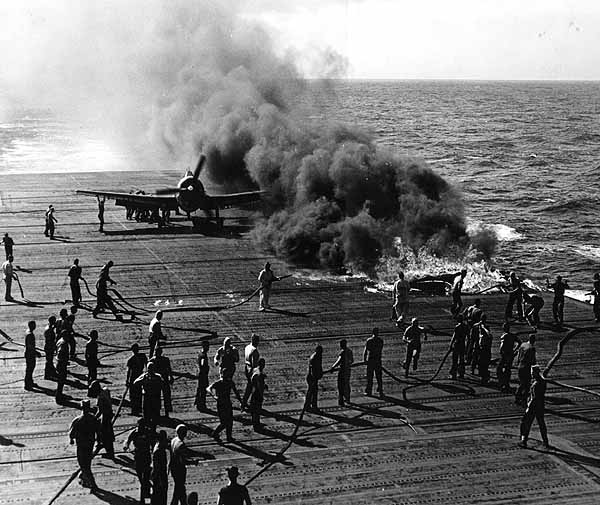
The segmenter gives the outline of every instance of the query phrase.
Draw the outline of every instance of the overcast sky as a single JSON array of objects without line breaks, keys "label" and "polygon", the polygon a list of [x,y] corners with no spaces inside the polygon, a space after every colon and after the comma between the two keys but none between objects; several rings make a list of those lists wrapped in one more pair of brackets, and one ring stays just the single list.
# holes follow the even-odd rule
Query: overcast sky
[{"label": "overcast sky", "polygon": [[247,14],[267,24],[277,35],[280,44],[298,47],[329,46],[346,57],[349,64],[347,77],[366,78],[525,79],[600,79],[600,0],[305,0],[249,0],[245,6]]},{"label": "overcast sky", "polygon": [[[263,24],[273,36],[281,53],[293,48],[301,65],[310,53],[326,49],[343,56],[334,63],[346,60],[346,77],[396,79],[600,79],[600,0],[189,0],[202,3],[213,2],[239,16]],[[143,25],[143,17],[153,9],[132,7],[127,15],[118,16],[115,12],[124,10],[126,5],[145,4],[136,0],[0,0],[0,40],[4,67],[0,73],[9,73],[34,60],[47,60],[49,51],[56,52],[66,31],[71,32],[79,23],[84,37],[93,32],[101,53],[103,36],[107,42],[126,27],[133,33]],[[85,16],[94,11],[94,23],[105,21],[100,30],[90,30],[86,26],[96,26]],[[187,0],[168,0],[165,5],[173,5]],[[304,64],[310,75],[316,70]],[[161,0],[147,0],[150,5]]]}]

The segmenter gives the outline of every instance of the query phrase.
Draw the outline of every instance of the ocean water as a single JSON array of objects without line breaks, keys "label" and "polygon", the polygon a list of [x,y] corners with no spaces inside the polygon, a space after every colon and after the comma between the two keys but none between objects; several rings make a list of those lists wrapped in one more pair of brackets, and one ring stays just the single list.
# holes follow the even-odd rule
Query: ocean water
[{"label": "ocean water", "polygon": [[[574,289],[590,290],[592,274],[600,268],[600,82],[372,81],[337,81],[326,86],[315,86],[310,101],[312,107],[307,113],[314,117],[355,123],[371,132],[378,143],[410,156],[422,158],[462,192],[469,226],[488,226],[494,230],[500,242],[493,262],[499,269],[512,270],[539,285],[558,274],[564,275]],[[64,118],[48,110],[21,110],[0,119],[0,173],[126,170],[139,168],[137,161],[127,151],[108,141],[93,123]]]}]

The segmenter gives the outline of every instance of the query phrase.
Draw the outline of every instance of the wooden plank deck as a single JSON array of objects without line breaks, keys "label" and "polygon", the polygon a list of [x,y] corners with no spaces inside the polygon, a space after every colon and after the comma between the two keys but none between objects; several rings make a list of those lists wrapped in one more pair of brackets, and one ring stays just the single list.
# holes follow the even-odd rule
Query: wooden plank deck
[{"label": "wooden plank deck", "polygon": [[[482,385],[469,373],[464,381],[447,380],[449,362],[432,385],[423,382],[434,374],[448,346],[449,336],[432,336],[424,345],[418,371],[400,382],[384,377],[386,398],[364,397],[364,369],[354,368],[352,383],[353,405],[337,407],[335,376],[325,377],[320,394],[321,414],[304,416],[296,443],[249,487],[255,503],[359,504],[598,503],[600,495],[600,399],[587,393],[550,386],[546,412],[552,450],[542,451],[536,424],[530,450],[517,448],[519,422],[522,412],[512,396]],[[128,346],[135,341],[146,344],[147,326],[159,300],[205,309],[240,301],[256,287],[256,276],[268,258],[278,273],[295,270],[255,249],[247,234],[247,212],[233,211],[225,214],[229,233],[210,235],[192,232],[189,223],[176,222],[172,230],[160,231],[148,224],[125,221],[124,210],[106,203],[106,234],[97,233],[95,199],[75,196],[74,189],[172,186],[178,174],[166,171],[144,175],[137,173],[69,174],[4,176],[0,194],[0,233],[9,232],[16,242],[15,259],[29,305],[0,302],[0,328],[22,343],[28,319],[38,322],[38,347],[42,347],[43,326],[49,314],[57,314],[70,294],[64,276],[74,257],[79,257],[87,281],[94,281],[102,264],[114,260],[113,277],[126,300],[139,309],[134,320],[119,324],[109,313],[94,320],[86,310],[79,313],[75,326],[82,335],[95,327],[100,333],[102,367],[99,372],[118,401],[123,391]],[[233,310],[168,312],[163,320],[169,340],[165,354],[170,357],[176,374],[173,417],[163,423],[171,435],[176,424],[184,421],[190,428],[189,445],[203,457],[201,464],[188,471],[188,491],[198,491],[201,503],[215,503],[217,490],[225,483],[224,468],[233,464],[240,466],[242,482],[268,464],[287,443],[302,409],[307,359],[317,343],[324,346],[324,366],[334,362],[339,338],[347,338],[357,361],[373,326],[379,326],[385,342],[384,366],[400,377],[404,351],[400,331],[389,320],[389,302],[386,296],[365,291],[362,281],[312,280],[301,271],[274,288],[273,304],[281,312],[258,313],[255,299]],[[47,503],[77,467],[74,450],[65,434],[71,419],[78,414],[75,402],[85,397],[85,369],[80,361],[72,363],[66,391],[73,403],[57,407],[53,395],[56,383],[43,380],[43,359],[39,359],[35,375],[39,388],[34,392],[23,391],[24,362],[21,347],[0,340],[0,504]],[[208,435],[217,423],[215,415],[197,412],[193,407],[195,362],[201,336],[213,333],[212,353],[226,335],[242,350],[252,331],[261,335],[261,355],[267,359],[268,384],[266,433],[254,434],[248,414],[236,411],[235,443],[219,445]],[[94,458],[93,469],[102,493],[96,497],[72,482],[56,503],[135,503],[138,496],[138,482],[130,466],[132,457],[119,449],[136,420],[126,407],[115,423],[117,460]],[[600,390],[598,332],[577,335],[553,370],[552,377],[587,389]],[[410,313],[448,335],[453,327],[446,298],[418,298],[412,303]],[[538,361],[547,362],[565,332],[545,325],[538,334]],[[505,297],[492,294],[483,298],[497,348]],[[568,300],[565,319],[570,327],[592,326],[591,307]],[[50,202],[56,207],[58,241],[43,237],[43,213]],[[84,304],[92,304],[92,298],[84,292]],[[237,383],[244,383],[243,373],[237,371]],[[541,314],[549,319],[549,302]],[[85,342],[80,338],[78,348],[80,356]]]}]

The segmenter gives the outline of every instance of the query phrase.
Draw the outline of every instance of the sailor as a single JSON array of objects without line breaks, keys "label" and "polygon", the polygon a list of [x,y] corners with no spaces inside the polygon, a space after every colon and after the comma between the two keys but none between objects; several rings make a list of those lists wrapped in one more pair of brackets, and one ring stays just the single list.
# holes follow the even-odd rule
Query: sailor
[{"label": "sailor", "polygon": [[530,388],[529,394],[529,398],[526,409],[521,421],[520,430],[521,440],[519,445],[526,449],[530,431],[534,418],[537,420],[544,447],[548,448],[550,447],[548,439],[547,430],[544,417],[545,407],[545,396],[547,383],[540,371],[539,365],[532,365],[530,369],[533,381]]},{"label": "sailor", "polygon": [[258,348],[260,341],[259,335],[253,333],[251,337],[251,343],[245,347],[245,374],[247,381],[247,383],[242,402],[242,409],[245,409],[252,389],[251,379],[255,369],[257,368],[260,355]]},{"label": "sailor", "polygon": [[461,310],[463,305],[462,298],[462,291],[464,282],[467,272],[467,270],[463,268],[454,278],[451,291],[452,297],[453,302],[451,308],[451,312],[455,317]]},{"label": "sailor", "polygon": [[507,321],[513,317],[513,306],[516,304],[519,322],[523,320],[523,304],[522,306],[523,292],[521,282],[519,278],[517,277],[515,272],[510,272],[509,276],[508,285],[505,286],[508,290],[509,297],[505,311],[505,318]]},{"label": "sailor", "polygon": [[163,314],[162,310],[158,310],[149,325],[149,335],[148,339],[150,348],[149,354],[152,359],[156,346],[162,341],[167,340],[162,331],[162,322]]},{"label": "sailor", "polygon": [[251,379],[250,409],[252,418],[252,422],[254,431],[259,431],[262,427],[260,420],[260,416],[262,409],[264,398],[264,392],[268,390],[268,386],[265,382],[266,376],[264,372],[265,364],[264,358],[259,358],[257,365],[253,370],[253,373]]},{"label": "sailor", "polygon": [[217,412],[219,419],[219,424],[211,434],[215,439],[220,440],[219,433],[225,429],[228,442],[233,440],[232,432],[233,424],[233,408],[231,400],[231,392],[233,391],[240,404],[242,400],[230,376],[224,374],[224,370],[220,369],[220,379],[216,381],[207,388],[207,392],[216,399],[217,405]]},{"label": "sailor", "polygon": [[350,396],[351,390],[350,386],[351,370],[351,365],[354,363],[352,350],[347,345],[347,339],[341,339],[339,343],[340,350],[337,359],[327,372],[329,373],[337,369],[338,373],[337,379],[338,399],[338,405],[344,406],[344,402],[350,403]]},{"label": "sailor", "polygon": [[123,448],[127,452],[133,442],[134,462],[135,470],[140,483],[140,505],[145,504],[145,498],[150,497],[150,477],[151,471],[152,449],[155,438],[155,433],[147,427],[143,417],[137,421],[137,425],[129,435]]},{"label": "sailor", "polygon": [[187,434],[187,427],[183,424],[176,426],[176,437],[171,440],[171,451],[170,470],[174,483],[174,487],[173,496],[171,501],[171,505],[187,505],[186,479],[187,475],[187,470],[186,466],[191,464],[198,465],[198,460],[195,461],[190,458],[190,452],[185,443],[185,438]]},{"label": "sailor", "polygon": [[54,215],[55,210],[52,205],[49,205],[48,209],[45,214],[45,230],[44,234],[52,239],[54,238],[55,226],[57,220]]},{"label": "sailor", "polygon": [[161,377],[163,381],[163,396],[165,413],[165,417],[169,417],[169,413],[173,411],[171,395],[171,386],[174,382],[170,360],[168,357],[164,356],[162,348],[159,345],[155,350],[155,355],[150,359],[150,363],[154,363],[154,369]]},{"label": "sailor", "polygon": [[535,342],[536,338],[535,334],[530,334],[527,342],[521,344],[518,350],[517,357],[517,364],[519,383],[519,387],[515,394],[515,404],[524,405],[531,383],[531,367],[536,364],[536,353]]},{"label": "sailor", "polygon": [[98,210],[99,228],[99,232],[103,232],[104,218],[105,200],[105,196],[103,195],[100,199],[100,195],[96,195],[98,204]]},{"label": "sailor", "polygon": [[515,334],[511,333],[509,323],[505,322],[503,325],[503,334],[500,338],[500,345],[499,349],[500,353],[500,357],[497,368],[497,377],[500,390],[506,392],[510,392],[510,388],[511,370],[515,354],[522,342]]},{"label": "sailor", "polygon": [[409,307],[409,297],[410,287],[409,282],[405,280],[403,272],[398,272],[398,278],[393,285],[392,296],[393,301],[392,312],[392,317],[395,322],[398,325],[403,322]]},{"label": "sailor", "polygon": [[5,250],[6,260],[8,260],[9,256],[13,256],[13,254],[14,240],[10,237],[8,233],[5,233],[1,243],[4,245]]},{"label": "sailor", "polygon": [[113,414],[112,405],[112,401],[110,391],[107,387],[103,387],[97,379],[90,384],[88,391],[88,396],[97,399],[97,416],[100,422],[100,436],[98,442],[98,447],[104,448],[105,452],[105,458],[114,459],[114,442],[115,438],[112,423]]},{"label": "sailor", "polygon": [[595,273],[593,277],[594,281],[593,282],[593,288],[590,294],[594,296],[593,307],[593,311],[596,323],[600,322],[600,273]]},{"label": "sailor", "polygon": [[94,491],[97,487],[91,469],[91,465],[94,445],[100,430],[100,426],[96,418],[91,412],[89,399],[81,401],[82,414],[74,419],[71,423],[69,431],[70,445],[76,442],[77,448],[77,460],[81,471],[79,483],[85,487],[89,487]]},{"label": "sailor", "polygon": [[366,384],[365,395],[369,396],[372,395],[373,375],[375,375],[377,382],[377,391],[380,397],[383,398],[382,373],[382,352],[384,343],[383,340],[379,335],[379,327],[374,327],[372,331],[372,335],[367,339],[363,353],[363,360],[366,364],[366,376],[367,382]]},{"label": "sailor", "polygon": [[272,283],[279,280],[279,278],[275,276],[271,269],[271,266],[269,262],[266,262],[263,269],[258,276],[258,280],[260,284],[259,311],[263,311],[270,308],[269,301]]},{"label": "sailor", "polygon": [[424,340],[427,340],[427,334],[424,328],[419,326],[419,322],[417,318],[413,318],[409,327],[407,327],[403,335],[403,342],[407,344],[405,361],[403,366],[405,370],[405,377],[408,377],[411,360],[413,364],[413,370],[416,371],[421,351],[421,337],[423,334]]},{"label": "sailor", "polygon": [[147,362],[147,358],[145,354],[139,352],[139,345],[135,342],[130,348],[132,353],[127,362],[127,371],[126,382],[129,387],[129,391],[131,406],[131,414],[135,416],[139,415],[142,411],[142,386],[135,383],[136,379],[140,377],[144,372]]},{"label": "sailor", "polygon": [[321,345],[317,345],[314,352],[310,357],[308,371],[306,380],[308,385],[305,402],[306,410],[316,412],[318,411],[318,381],[323,377],[322,359],[323,349]]},{"label": "sailor", "polygon": [[149,363],[146,372],[134,380],[133,384],[141,386],[143,393],[143,416],[148,426],[155,427],[157,421],[160,416],[161,396],[163,389],[163,380],[161,376],[155,372],[155,367],[154,363]]},{"label": "sailor", "polygon": [[554,293],[554,296],[552,308],[554,322],[561,325],[564,321],[564,316],[565,290],[570,288],[567,282],[563,280],[560,275],[556,277],[555,282],[551,284],[547,278],[546,283],[548,289],[553,289]]},{"label": "sailor", "polygon": [[209,379],[210,363],[208,353],[210,346],[208,339],[204,339],[202,342],[202,349],[197,358],[198,370],[198,381],[196,394],[194,404],[198,411],[206,411],[206,396],[207,392],[206,389],[209,384]]},{"label": "sailor", "polygon": [[229,481],[228,485],[220,489],[218,496],[218,501],[217,505],[252,505],[247,487],[238,483],[237,480],[240,472],[236,466],[231,466],[227,471]]},{"label": "sailor", "polygon": [[479,327],[478,358],[478,369],[482,384],[485,385],[489,382],[490,375],[489,368],[491,361],[492,341],[493,341],[489,326],[487,324],[487,319],[486,314],[482,314],[480,322],[475,326]]},{"label": "sailor", "polygon": [[536,329],[539,327],[540,321],[539,313],[544,305],[544,299],[540,296],[536,294],[531,295],[523,291],[523,296],[524,302],[528,303],[530,307],[526,307],[525,316],[530,326]]},{"label": "sailor", "polygon": [[81,289],[79,283],[80,278],[81,280],[82,269],[79,265],[79,259],[75,258],[73,264],[69,269],[68,274],[72,298],[73,306],[79,306],[82,300]]},{"label": "sailor", "polygon": [[167,454],[169,450],[168,440],[166,431],[162,430],[158,433],[158,439],[152,451],[152,468],[151,472],[152,488],[151,505],[166,505],[167,501],[168,481],[168,458]]},{"label": "sailor", "polygon": [[112,285],[117,283],[110,278],[110,268],[114,265],[112,261],[108,261],[108,263],[103,266],[100,272],[99,277],[96,283],[97,295],[97,304],[92,313],[95,318],[98,313],[106,307],[114,314],[117,320],[121,321],[122,317],[117,312],[117,310],[111,298],[108,293],[108,281]]},{"label": "sailor", "polygon": [[452,351],[452,363],[450,371],[450,377],[454,380],[456,380],[457,372],[460,379],[464,379],[465,365],[465,360],[466,342],[469,331],[467,323],[465,322],[462,314],[457,314],[456,318],[457,322],[450,343],[450,348]]},{"label": "sailor", "polygon": [[465,354],[465,364],[472,364],[472,368],[475,366],[474,361],[476,362],[478,358],[478,347],[479,333],[478,328],[473,329],[476,324],[480,321],[483,311],[481,308],[481,301],[478,297],[472,305],[468,307],[463,313],[463,319],[466,323],[468,328],[468,335]]},{"label": "sailor", "polygon": [[56,369],[57,386],[55,398],[56,403],[60,404],[64,399],[63,390],[67,375],[67,369],[69,362],[69,347],[67,339],[67,331],[63,330],[58,334],[59,338],[56,344],[57,353],[56,354],[57,358]]},{"label": "sailor", "polygon": [[24,353],[26,369],[25,367],[24,390],[32,390],[35,385],[36,385],[33,380],[33,373],[35,369],[37,357],[41,357],[41,354],[37,351],[34,331],[36,327],[35,321],[28,321],[28,330],[25,336],[25,355]]},{"label": "sailor", "polygon": [[91,330],[89,334],[89,339],[86,344],[85,351],[85,355],[86,365],[88,369],[88,384],[97,379],[97,370],[100,365],[98,357],[98,334],[97,330]]},{"label": "sailor", "polygon": [[64,328],[68,330],[69,334],[70,358],[75,360],[76,354],[76,345],[75,332],[74,328],[76,315],[77,311],[78,310],[76,306],[70,306],[70,313],[67,317],[67,324]]},{"label": "sailor", "polygon": [[226,337],[223,342],[223,346],[218,349],[214,357],[214,364],[219,367],[223,377],[232,379],[235,372],[237,362],[239,362],[239,354],[237,348],[232,345],[230,337]]},{"label": "sailor", "polygon": [[6,288],[5,293],[5,301],[13,301],[13,298],[11,294],[12,281],[17,279],[16,273],[14,272],[13,265],[13,257],[11,254],[7,259],[2,265],[2,269],[3,279],[5,283]]},{"label": "sailor", "polygon": [[48,317],[48,323],[44,331],[44,344],[45,362],[44,379],[49,380],[55,378],[56,370],[53,363],[53,358],[56,351],[56,335],[55,331],[56,317],[52,315]]}]

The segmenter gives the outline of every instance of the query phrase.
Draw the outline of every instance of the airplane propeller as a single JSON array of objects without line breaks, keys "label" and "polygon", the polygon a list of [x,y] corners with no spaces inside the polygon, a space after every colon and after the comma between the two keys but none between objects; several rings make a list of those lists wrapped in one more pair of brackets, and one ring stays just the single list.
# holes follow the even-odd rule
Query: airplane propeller
[{"label": "airplane propeller", "polygon": [[[176,194],[187,190],[187,188],[177,187],[166,187],[168,188],[163,188],[156,190],[155,195],[163,195]],[[193,173],[193,178],[197,181],[206,161],[206,156],[202,153],[199,158],[198,162]]]},{"label": "airplane propeller", "polygon": [[198,161],[197,165],[192,176],[196,179],[198,179],[203,168],[206,160],[206,156],[203,154],[201,154]]}]

